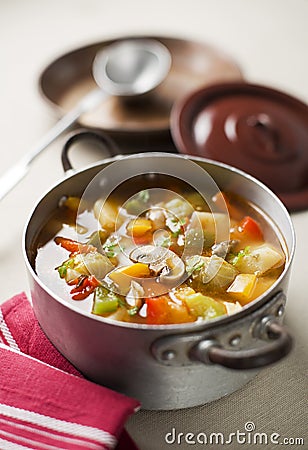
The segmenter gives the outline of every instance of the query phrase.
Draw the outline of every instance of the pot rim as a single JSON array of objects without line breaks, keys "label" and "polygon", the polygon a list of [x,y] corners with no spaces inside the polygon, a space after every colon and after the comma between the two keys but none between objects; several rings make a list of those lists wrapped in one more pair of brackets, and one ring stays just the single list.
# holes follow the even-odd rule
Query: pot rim
[{"label": "pot rim", "polygon": [[[119,154],[113,157],[107,158],[70,172],[66,172],[67,176],[58,181],[45,191],[42,195],[36,202],[29,215],[23,230],[22,243],[22,249],[24,261],[29,272],[39,286],[49,295],[55,300],[73,312],[81,315],[93,320],[115,326],[132,329],[139,329],[153,331],[158,330],[177,331],[206,330],[218,326],[224,325],[242,318],[260,307],[265,302],[267,298],[277,291],[277,287],[281,281],[287,274],[293,261],[295,250],[295,230],[290,215],[282,201],[269,188],[256,178],[239,169],[224,163],[206,158],[190,155],[175,154],[164,152],[144,152],[125,155]],[[152,157],[167,157],[180,158],[205,163],[223,168],[252,181],[261,189],[271,196],[282,210],[286,217],[291,231],[291,245],[287,255],[285,267],[282,273],[272,286],[260,296],[243,307],[239,312],[209,321],[200,321],[177,324],[171,324],[153,325],[119,321],[96,315],[82,310],[67,302],[45,285],[39,277],[29,261],[26,244],[28,228],[38,206],[42,202],[49,193],[59,187],[63,182],[80,174],[103,164],[109,164],[120,159],[124,159]]]}]

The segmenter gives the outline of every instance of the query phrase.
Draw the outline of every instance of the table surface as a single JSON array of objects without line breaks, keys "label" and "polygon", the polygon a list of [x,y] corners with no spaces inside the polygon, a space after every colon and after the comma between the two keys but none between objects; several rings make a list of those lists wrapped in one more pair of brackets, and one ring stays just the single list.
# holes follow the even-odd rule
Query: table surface
[{"label": "table surface", "polygon": [[[308,0],[261,0],[248,2],[244,0],[195,0],[187,2],[158,0],[154,2],[115,0],[111,2],[96,0],[54,0],[48,3],[37,0],[0,0],[0,48],[1,148],[0,174],[4,172],[14,163],[55,123],[55,118],[40,96],[37,84],[38,76],[47,63],[64,52],[86,44],[123,35],[142,34],[153,34],[193,39],[214,45],[230,54],[239,62],[247,79],[253,82],[265,84],[287,92],[307,102],[308,98],[307,28]],[[142,450],[154,450],[172,447],[191,448],[187,443],[169,445],[165,441],[165,435],[174,428],[178,433],[219,432],[228,433],[243,429],[245,422],[253,421],[258,432],[276,433],[289,438],[304,437],[307,421],[305,394],[307,366],[307,328],[308,318],[307,297],[308,211],[292,214],[297,237],[297,246],[288,294],[286,321],[295,339],[294,351],[285,360],[260,372],[256,378],[238,392],[208,405],[184,410],[161,412],[140,411],[128,422],[128,429]],[[25,222],[37,199],[63,175],[59,156],[65,137],[61,137],[34,162],[29,174],[0,204],[0,252],[1,302],[23,289],[29,294],[25,268],[21,248],[21,238]],[[275,444],[267,444],[266,449],[277,448]],[[231,444],[230,448],[238,449],[239,444]],[[291,448],[305,448],[294,444]],[[86,163],[80,158],[79,164]],[[305,449],[308,444],[306,435]]]}]

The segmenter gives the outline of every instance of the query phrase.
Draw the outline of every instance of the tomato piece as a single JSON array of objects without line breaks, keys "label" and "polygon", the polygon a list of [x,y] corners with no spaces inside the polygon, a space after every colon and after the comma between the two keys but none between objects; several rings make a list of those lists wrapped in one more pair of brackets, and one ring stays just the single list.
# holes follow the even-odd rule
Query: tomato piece
[{"label": "tomato piece", "polygon": [[89,291],[91,290],[85,290],[85,291],[72,295],[72,299],[78,301],[83,300],[89,296],[93,291],[94,290]]},{"label": "tomato piece", "polygon": [[133,235],[133,241],[135,245],[143,245],[150,244],[152,241],[152,233],[150,232],[148,232],[141,236],[139,236]]},{"label": "tomato piece", "polygon": [[158,297],[146,298],[145,301],[147,305],[147,323],[150,324],[164,324],[168,323],[168,300],[166,296],[162,296]]},{"label": "tomato piece", "polygon": [[82,276],[74,280],[69,283],[71,285],[75,284],[77,286],[70,291],[70,293],[74,295],[72,295],[72,299],[77,300],[82,300],[86,298],[94,291],[96,287],[100,286],[100,282],[96,279],[94,275],[90,275],[92,276]]},{"label": "tomato piece", "polygon": [[88,283],[90,286],[95,288],[101,285],[101,284],[94,275],[92,275],[87,278],[88,282]]},{"label": "tomato piece", "polygon": [[260,241],[263,240],[263,233],[260,226],[254,219],[249,216],[245,216],[239,224],[239,230],[243,233],[248,234],[251,239]]},{"label": "tomato piece", "polygon": [[54,239],[54,240],[57,245],[59,245],[67,250],[72,253],[88,253],[97,249],[91,245],[85,244],[80,243],[71,239],[58,236]]},{"label": "tomato piece", "polygon": [[158,297],[146,298],[145,301],[147,305],[147,318],[146,320],[148,324],[171,324],[191,322],[196,319],[190,315],[185,305],[178,304],[172,301],[168,295],[163,295]]}]

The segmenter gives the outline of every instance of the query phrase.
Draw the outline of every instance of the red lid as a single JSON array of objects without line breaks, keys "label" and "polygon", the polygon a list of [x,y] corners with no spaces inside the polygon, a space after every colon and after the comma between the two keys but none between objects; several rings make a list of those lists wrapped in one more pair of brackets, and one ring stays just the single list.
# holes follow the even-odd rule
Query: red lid
[{"label": "red lid", "polygon": [[273,89],[261,86],[244,83],[233,83],[216,85],[196,91],[174,105],[171,116],[171,130],[174,141],[180,151],[187,154],[205,157],[223,162],[243,170],[259,179],[271,188],[284,202],[290,210],[296,210],[308,208],[308,109],[307,105],[288,95]]}]

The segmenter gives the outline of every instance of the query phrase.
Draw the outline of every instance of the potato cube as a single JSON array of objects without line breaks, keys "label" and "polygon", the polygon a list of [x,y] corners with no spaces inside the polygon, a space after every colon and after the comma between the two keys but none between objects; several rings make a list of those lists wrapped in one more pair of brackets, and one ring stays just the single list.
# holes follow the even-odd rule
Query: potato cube
[{"label": "potato cube", "polygon": [[220,242],[229,239],[229,217],[227,214],[219,213],[203,212],[195,211],[192,215],[190,222],[188,226],[188,230],[198,230],[201,226],[203,233],[204,241],[206,246],[209,247],[216,242]]},{"label": "potato cube", "polygon": [[102,200],[98,200],[95,202],[94,209],[94,214],[95,216],[99,221],[102,228],[109,231],[113,231],[115,230],[115,226],[118,214],[118,210],[116,206],[109,202],[108,201],[104,202]]},{"label": "potato cube", "polygon": [[255,248],[241,258],[239,260],[235,265],[235,266],[240,272],[250,274],[262,275],[270,269],[278,267],[282,265],[284,261],[284,256],[271,246],[267,244],[262,245],[262,246]]},{"label": "potato cube", "polygon": [[243,305],[249,302],[257,280],[257,276],[254,274],[238,274],[235,279],[231,285],[226,291],[231,294]]}]

